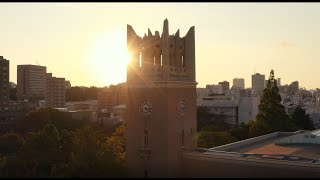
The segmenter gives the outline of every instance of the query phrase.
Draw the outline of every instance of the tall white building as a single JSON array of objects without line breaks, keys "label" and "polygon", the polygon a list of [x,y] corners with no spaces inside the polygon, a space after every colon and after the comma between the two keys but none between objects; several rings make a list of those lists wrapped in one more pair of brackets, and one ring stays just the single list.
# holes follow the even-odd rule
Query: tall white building
[{"label": "tall white building", "polygon": [[257,96],[250,96],[246,97],[239,97],[238,106],[238,122],[239,124],[243,122],[254,121],[256,120],[256,116],[258,112],[258,107],[260,100],[261,99]]},{"label": "tall white building", "polygon": [[265,75],[264,75],[257,73],[253,75],[252,76],[252,90],[254,94],[257,94],[262,95],[262,93],[265,87]]},{"label": "tall white building", "polygon": [[245,87],[244,79],[242,78],[238,78],[240,79],[236,78],[234,79],[233,80],[233,87],[237,87],[241,89],[244,89]]},{"label": "tall white building", "polygon": [[280,87],[281,85],[281,78],[278,78],[277,81],[277,86]]}]

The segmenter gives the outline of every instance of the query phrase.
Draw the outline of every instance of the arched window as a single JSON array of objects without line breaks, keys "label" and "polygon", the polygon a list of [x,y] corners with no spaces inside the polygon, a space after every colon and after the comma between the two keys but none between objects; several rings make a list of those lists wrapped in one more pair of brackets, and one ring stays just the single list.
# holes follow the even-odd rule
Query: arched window
[{"label": "arched window", "polygon": [[148,131],[149,130],[145,129],[144,134],[144,147],[146,150],[149,146],[148,145]]},{"label": "arched window", "polygon": [[184,146],[184,130],[182,130],[182,135],[180,136],[182,136],[181,140],[182,142],[182,146]]},{"label": "arched window", "polygon": [[142,52],[140,52],[139,55],[139,65],[141,68],[142,64]]},{"label": "arched window", "polygon": [[183,55],[181,59],[182,63],[181,61],[182,67],[185,67],[184,57]]}]

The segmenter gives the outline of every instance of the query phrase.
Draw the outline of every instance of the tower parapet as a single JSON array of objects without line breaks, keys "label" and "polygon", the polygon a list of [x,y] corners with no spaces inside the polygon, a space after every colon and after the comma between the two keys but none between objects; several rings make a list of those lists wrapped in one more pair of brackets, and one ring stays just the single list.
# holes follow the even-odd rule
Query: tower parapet
[{"label": "tower parapet", "polygon": [[153,35],[149,28],[148,31],[148,35],[144,34],[144,37],[138,36],[130,25],[127,25],[127,47],[131,55],[131,58],[128,67],[127,79],[128,83],[132,82],[163,81],[182,81],[195,82],[195,41],[194,26],[190,28],[185,37],[180,37],[180,33],[179,29],[174,35],[169,35],[169,24],[167,19],[164,20],[163,31],[160,38],[160,36],[158,31]]}]

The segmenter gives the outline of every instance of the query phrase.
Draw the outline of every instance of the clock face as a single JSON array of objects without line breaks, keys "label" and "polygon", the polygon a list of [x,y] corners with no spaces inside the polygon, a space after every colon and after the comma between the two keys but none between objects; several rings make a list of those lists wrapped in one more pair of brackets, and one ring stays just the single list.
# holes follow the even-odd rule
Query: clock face
[{"label": "clock face", "polygon": [[185,115],[187,111],[187,106],[185,101],[183,100],[182,99],[179,103],[178,108],[179,108],[179,112],[181,116]]},{"label": "clock face", "polygon": [[147,101],[143,101],[143,102],[140,106],[140,110],[143,115],[146,116],[150,116],[152,111],[152,107],[151,103]]}]

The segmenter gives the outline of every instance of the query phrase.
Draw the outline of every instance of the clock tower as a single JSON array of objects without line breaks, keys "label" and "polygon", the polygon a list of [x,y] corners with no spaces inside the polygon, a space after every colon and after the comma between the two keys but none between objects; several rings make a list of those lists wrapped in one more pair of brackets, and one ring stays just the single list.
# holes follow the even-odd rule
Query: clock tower
[{"label": "clock tower", "polygon": [[194,27],[190,28],[185,37],[180,37],[179,29],[174,35],[169,35],[169,24],[167,18],[163,25],[163,32],[160,34],[157,30],[153,35],[148,28],[148,35],[144,34],[144,37],[139,37],[130,25],[127,25],[127,45],[131,58],[130,62],[127,67],[127,81],[128,93],[127,106],[126,159],[128,171],[130,177],[179,177],[182,172],[182,155],[183,151],[192,150],[196,148],[196,134],[197,130],[196,109],[196,94],[195,67],[195,32]]}]

